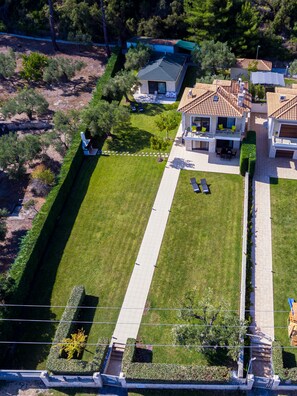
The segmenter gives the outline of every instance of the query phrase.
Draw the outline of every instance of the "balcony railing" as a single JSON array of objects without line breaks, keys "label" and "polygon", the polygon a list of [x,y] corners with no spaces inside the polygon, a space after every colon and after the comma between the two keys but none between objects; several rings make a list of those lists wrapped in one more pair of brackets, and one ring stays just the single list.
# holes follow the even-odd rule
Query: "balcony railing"
[{"label": "balcony railing", "polygon": [[187,129],[184,134],[185,137],[196,138],[203,138],[207,139],[214,138],[214,133],[210,132],[194,131],[190,131],[192,130]]},{"label": "balcony railing", "polygon": [[284,145],[297,146],[297,138],[293,138],[287,137],[284,138],[274,137],[274,144],[277,145]]},{"label": "balcony railing", "polygon": [[228,137],[232,138],[233,137],[240,138],[241,136],[241,132],[237,130],[233,131],[234,130],[227,128],[223,128],[225,129],[217,129],[215,135],[217,136]]}]

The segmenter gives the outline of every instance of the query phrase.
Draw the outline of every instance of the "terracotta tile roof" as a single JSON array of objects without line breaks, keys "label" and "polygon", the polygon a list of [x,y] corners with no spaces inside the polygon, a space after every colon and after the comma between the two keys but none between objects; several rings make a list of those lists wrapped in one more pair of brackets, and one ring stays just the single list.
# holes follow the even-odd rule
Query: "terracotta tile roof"
[{"label": "terracotta tile roof", "polygon": [[288,88],[285,92],[284,88],[282,93],[278,90],[279,91],[274,93],[270,92],[267,92],[267,111],[268,117],[293,121],[297,121],[297,90],[290,90],[290,93],[288,93]]},{"label": "terracotta tile roof", "polygon": [[[184,92],[177,111],[190,114],[212,115],[226,117],[242,117],[243,114],[250,111],[251,103],[251,96],[246,90],[244,98],[243,106],[238,106],[238,95],[240,92],[239,84],[235,81],[220,81],[212,84],[207,84],[197,83],[194,88],[186,88]],[[245,90],[249,86],[245,82]]]},{"label": "terracotta tile roof", "polygon": [[239,58],[238,58],[236,62],[236,63],[235,67],[244,69],[248,69],[250,63],[253,62],[257,62],[257,67],[258,71],[271,71],[272,67],[272,62],[260,59],[256,60],[257,59]]}]

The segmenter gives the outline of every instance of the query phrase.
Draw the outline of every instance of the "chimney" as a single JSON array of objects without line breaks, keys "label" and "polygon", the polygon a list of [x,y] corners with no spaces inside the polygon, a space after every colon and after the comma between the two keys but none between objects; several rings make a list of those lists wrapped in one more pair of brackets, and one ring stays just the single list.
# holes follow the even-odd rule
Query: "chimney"
[{"label": "chimney", "polygon": [[245,84],[244,82],[240,82],[240,84],[239,89],[241,93],[243,92]]},{"label": "chimney", "polygon": [[188,95],[188,99],[191,98],[192,98],[192,90],[191,88],[188,92],[188,93],[187,97]]}]

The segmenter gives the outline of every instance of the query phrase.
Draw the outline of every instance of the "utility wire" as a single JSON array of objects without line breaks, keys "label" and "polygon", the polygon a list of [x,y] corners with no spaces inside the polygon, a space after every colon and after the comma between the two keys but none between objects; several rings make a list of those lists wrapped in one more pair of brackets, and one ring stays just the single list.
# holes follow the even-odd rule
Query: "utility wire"
[{"label": "utility wire", "polygon": [[[210,345],[188,344],[181,345],[179,344],[158,344],[146,343],[140,345],[148,345],[152,347],[183,347],[210,348],[214,349],[219,348],[232,349],[236,348],[253,349],[263,348],[263,345],[257,344],[259,345],[248,345],[250,346],[242,345],[232,346],[228,345],[224,346],[225,345]],[[0,341],[0,344],[7,344],[30,345],[57,345],[62,343],[65,344],[69,344],[66,342],[49,342],[41,341],[43,342],[33,341]],[[85,346],[108,346],[111,344],[101,343],[86,343]],[[271,347],[271,349],[289,348],[296,349],[296,347],[289,345],[291,346]],[[125,346],[135,346],[135,344],[125,344]]]},{"label": "utility wire", "polygon": [[[12,318],[0,318],[0,322],[22,322],[45,323],[62,323],[85,324],[100,324],[112,325],[116,324],[123,325],[139,325],[139,322],[127,322],[107,321],[81,321],[77,320],[73,321],[69,320],[49,319],[34,319]],[[184,325],[188,326],[201,327],[220,327],[237,328],[241,328],[241,325],[234,325],[228,326],[221,324],[214,325],[208,324],[182,323],[153,323],[145,322],[140,325],[149,326],[174,326],[178,325],[182,326]],[[260,326],[264,329],[273,328],[286,328],[289,326]],[[246,327],[251,328],[258,328],[254,325],[246,325]]]},{"label": "utility wire", "polygon": [[[156,307],[152,308],[148,307],[124,307],[102,306],[85,306],[51,305],[47,305],[27,304],[29,305],[23,304],[0,304],[0,308],[5,307],[12,307],[35,308],[61,308],[80,309],[113,310],[144,310],[151,311],[155,310],[164,311],[182,311],[193,310],[198,311],[198,309],[187,308],[179,307],[181,308],[160,307]],[[247,312],[268,313],[272,312],[277,313],[287,313],[291,310],[261,310],[249,309],[244,311]],[[240,309],[234,310],[228,309],[230,310],[220,310],[220,312],[238,312]]]}]

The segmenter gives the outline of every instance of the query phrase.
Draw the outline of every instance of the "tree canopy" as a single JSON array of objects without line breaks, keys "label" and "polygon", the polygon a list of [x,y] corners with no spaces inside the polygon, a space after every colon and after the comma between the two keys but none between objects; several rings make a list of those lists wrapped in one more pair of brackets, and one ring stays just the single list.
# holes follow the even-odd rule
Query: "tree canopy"
[{"label": "tree canopy", "polygon": [[208,74],[213,75],[218,74],[222,71],[226,70],[234,64],[236,59],[234,54],[230,49],[227,43],[217,42],[213,40],[206,40],[201,43],[201,47],[197,49],[194,55],[194,57],[200,66],[202,71]]},{"label": "tree canopy", "polygon": [[126,100],[129,101],[128,95],[135,91],[140,84],[137,76],[133,72],[127,71],[119,71],[114,77],[110,79],[104,87],[103,91],[104,95],[109,96],[113,99],[122,98],[120,97],[125,96]]},{"label": "tree canopy", "polygon": [[149,47],[143,44],[139,43],[138,45],[134,47],[130,47],[127,53],[126,54],[126,59],[124,67],[128,70],[138,70],[146,65],[150,59],[151,51]]},{"label": "tree canopy", "polygon": [[203,296],[199,295],[196,289],[191,290],[185,294],[182,304],[182,309],[179,314],[181,320],[187,324],[176,325],[173,329],[173,334],[175,339],[178,344],[189,346],[189,348],[194,348],[205,355],[210,361],[214,358],[216,354],[223,352],[229,357],[235,360],[237,359],[241,344],[240,340],[243,338],[247,330],[247,323],[240,320],[238,314],[232,310],[229,304],[220,298],[219,302],[216,301],[216,297],[210,288],[206,290]]},{"label": "tree canopy", "polygon": [[37,114],[38,116],[43,115],[48,111],[48,107],[49,105],[45,98],[41,94],[37,93],[34,89],[26,89],[26,88],[21,91],[13,98],[4,103],[1,109],[1,111],[5,118],[12,116],[17,114],[26,113],[30,120],[32,120],[34,114]]},{"label": "tree canopy", "polygon": [[15,71],[16,67],[16,58],[15,54],[13,50],[9,50],[8,53],[0,53],[0,78],[4,79],[12,77]]}]

